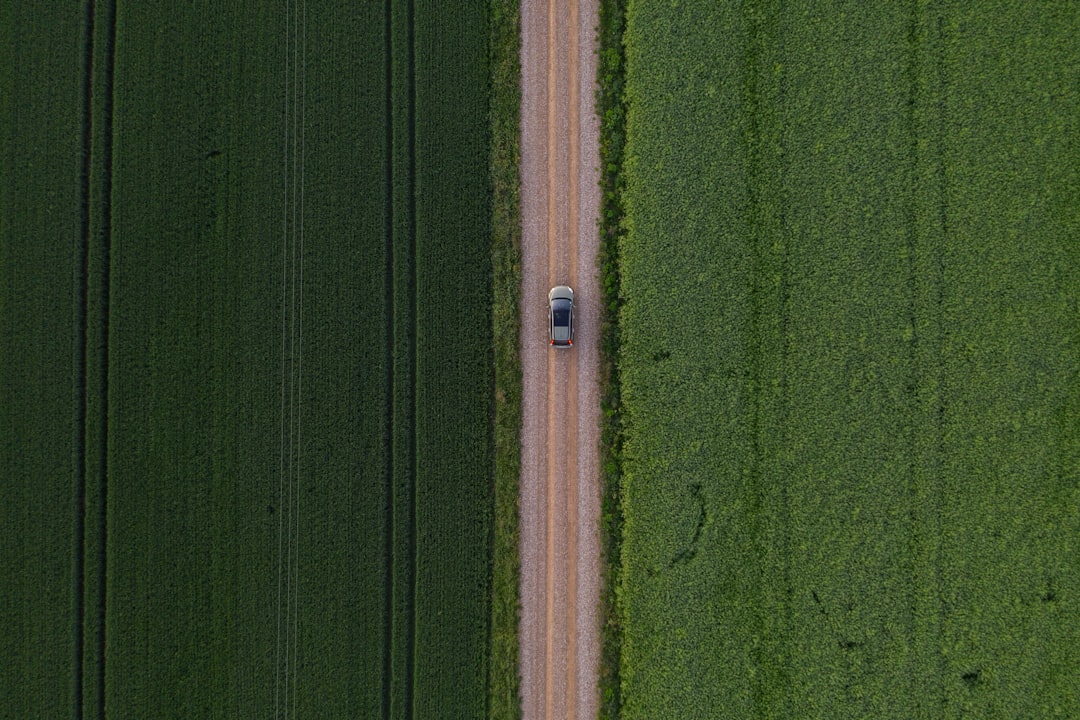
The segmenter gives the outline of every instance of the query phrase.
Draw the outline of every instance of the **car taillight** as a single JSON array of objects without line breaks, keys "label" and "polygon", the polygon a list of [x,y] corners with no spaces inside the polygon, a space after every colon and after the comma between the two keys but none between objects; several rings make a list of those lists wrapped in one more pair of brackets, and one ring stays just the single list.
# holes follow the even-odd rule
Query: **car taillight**
[{"label": "car taillight", "polygon": [[549,344],[552,345],[554,345],[554,340],[552,339]]}]

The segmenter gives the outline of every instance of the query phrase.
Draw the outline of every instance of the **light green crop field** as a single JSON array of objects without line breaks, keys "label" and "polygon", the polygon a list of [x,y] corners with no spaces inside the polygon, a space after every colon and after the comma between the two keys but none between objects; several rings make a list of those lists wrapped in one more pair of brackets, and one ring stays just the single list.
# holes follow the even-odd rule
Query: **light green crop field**
[{"label": "light green crop field", "polygon": [[1,718],[60,717],[96,718],[482,717],[489,703],[493,463],[492,268],[487,5],[478,2],[451,14],[432,2],[235,4],[112,1],[59,10],[49,3],[25,3],[0,11],[5,44],[0,71],[0,194],[0,586]]},{"label": "light green crop field", "polygon": [[1071,3],[978,2],[961,9],[942,3],[664,3],[630,0],[625,34],[627,107],[619,366],[625,424],[621,496],[624,519],[618,604],[621,633],[621,713],[623,718],[1068,718],[1080,708],[1080,85],[1080,11]]}]

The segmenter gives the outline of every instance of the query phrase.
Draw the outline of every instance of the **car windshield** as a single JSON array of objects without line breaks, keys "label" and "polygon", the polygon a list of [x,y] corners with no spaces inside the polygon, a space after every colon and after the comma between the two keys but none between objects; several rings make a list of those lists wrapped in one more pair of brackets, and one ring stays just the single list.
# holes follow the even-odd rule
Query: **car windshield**
[{"label": "car windshield", "polygon": [[553,312],[554,324],[558,326],[567,326],[569,323],[569,309],[555,309]]}]

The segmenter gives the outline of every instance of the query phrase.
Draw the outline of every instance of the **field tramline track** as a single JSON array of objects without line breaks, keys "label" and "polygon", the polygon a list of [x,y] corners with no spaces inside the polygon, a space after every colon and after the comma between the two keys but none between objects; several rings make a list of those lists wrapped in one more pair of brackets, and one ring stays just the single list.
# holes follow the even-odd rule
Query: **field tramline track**
[{"label": "field tramline track", "polygon": [[384,491],[388,510],[384,526],[385,595],[384,600],[382,715],[388,720],[414,717],[416,581],[416,331],[417,321],[416,270],[416,200],[414,3],[410,0],[386,0],[384,33],[386,134],[384,140],[386,211],[384,218],[384,311],[386,334],[384,340],[384,454],[385,468]]},{"label": "field tramline track", "polygon": [[106,717],[106,629],[108,501],[109,337],[110,265],[112,234],[112,185],[116,2],[87,2],[84,17],[82,161],[80,185],[82,197],[78,251],[74,332],[77,336],[75,359],[75,504],[74,593],[74,677],[72,716],[78,719]]},{"label": "field tramline track", "polygon": [[275,615],[275,651],[274,718],[296,717],[300,632],[299,616],[301,447],[303,354],[303,308],[305,149],[307,22],[306,1],[286,4],[284,53],[283,144],[281,335],[280,450],[278,496],[277,573],[277,597]]}]

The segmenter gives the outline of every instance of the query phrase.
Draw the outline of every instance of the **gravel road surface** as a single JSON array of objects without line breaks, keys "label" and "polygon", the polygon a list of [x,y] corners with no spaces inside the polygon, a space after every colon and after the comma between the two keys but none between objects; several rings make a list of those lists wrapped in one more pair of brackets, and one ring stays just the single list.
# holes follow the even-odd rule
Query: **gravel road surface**
[{"label": "gravel road surface", "polygon": [[[598,125],[595,110],[597,0],[524,0],[522,4],[522,195],[523,237],[522,354],[524,378],[521,497],[521,670],[524,720],[595,719],[598,706],[599,495],[598,448],[599,422],[598,365],[599,290],[597,269],[599,193]],[[575,343],[568,351],[548,347],[547,291],[563,283],[575,290]]]}]

